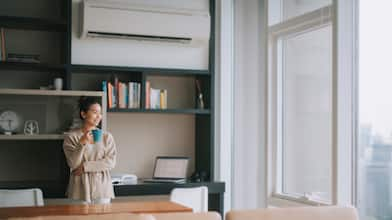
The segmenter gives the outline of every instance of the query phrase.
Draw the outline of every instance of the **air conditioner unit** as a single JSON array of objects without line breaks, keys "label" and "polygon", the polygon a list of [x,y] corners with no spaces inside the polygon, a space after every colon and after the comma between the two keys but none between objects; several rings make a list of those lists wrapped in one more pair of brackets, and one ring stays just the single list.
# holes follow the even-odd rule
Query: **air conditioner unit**
[{"label": "air conditioner unit", "polygon": [[134,5],[125,2],[113,1],[83,0],[82,7],[81,38],[91,37],[108,38],[114,38],[167,42],[173,43],[190,44],[203,42],[208,43],[210,32],[210,16],[208,11],[191,10]]}]

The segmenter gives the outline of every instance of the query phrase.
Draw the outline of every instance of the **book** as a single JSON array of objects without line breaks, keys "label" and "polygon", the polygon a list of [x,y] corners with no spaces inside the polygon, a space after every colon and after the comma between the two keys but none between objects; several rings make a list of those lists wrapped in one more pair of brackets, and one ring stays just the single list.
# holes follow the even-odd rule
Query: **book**
[{"label": "book", "polygon": [[118,87],[118,107],[121,108],[125,108],[124,103],[124,94],[123,83],[119,82],[117,83]]},{"label": "book", "polygon": [[36,54],[23,54],[9,53],[7,57],[7,61],[17,62],[32,63],[40,63],[40,55]]},{"label": "book", "polygon": [[150,103],[150,108],[153,109],[160,109],[160,89],[151,88]]},{"label": "book", "polygon": [[113,108],[113,87],[112,83],[108,82],[107,81],[108,96],[108,108]]},{"label": "book", "polygon": [[151,85],[150,81],[146,81],[145,86],[146,86],[145,97],[146,101],[145,99],[145,108],[148,109],[151,107],[151,93],[150,95],[151,91]]},{"label": "book", "polygon": [[137,83],[137,93],[136,104],[137,102],[136,108],[140,108],[141,106],[141,83]]},{"label": "book", "polygon": [[160,91],[160,108],[163,109],[167,109],[167,90],[163,89],[161,90]]},{"label": "book", "polygon": [[129,89],[130,89],[128,85],[128,83],[123,83],[124,88],[123,86],[124,100],[124,108],[127,108],[129,104]]},{"label": "book", "polygon": [[133,83],[133,88],[134,92],[133,96],[134,94],[134,102],[133,104],[134,108],[138,108],[138,83],[134,82],[136,83]]},{"label": "book", "polygon": [[108,97],[107,94],[107,82],[106,81],[102,81],[102,91],[104,92],[104,96],[107,97]]},{"label": "book", "polygon": [[118,76],[114,76],[114,83],[113,88],[114,86],[113,95],[113,108],[119,107],[118,106],[118,100],[119,102],[118,98],[119,88],[117,87],[119,87],[118,83],[119,85],[119,81],[117,77]]},{"label": "book", "polygon": [[133,104],[134,102],[133,97],[134,99],[133,92],[133,82],[129,82],[128,85],[129,88],[128,93],[128,108],[132,109],[133,107],[134,109]]},{"label": "book", "polygon": [[4,28],[0,28],[1,41],[1,45],[0,45],[1,47],[2,61],[6,61],[6,55],[5,40],[5,32]]}]

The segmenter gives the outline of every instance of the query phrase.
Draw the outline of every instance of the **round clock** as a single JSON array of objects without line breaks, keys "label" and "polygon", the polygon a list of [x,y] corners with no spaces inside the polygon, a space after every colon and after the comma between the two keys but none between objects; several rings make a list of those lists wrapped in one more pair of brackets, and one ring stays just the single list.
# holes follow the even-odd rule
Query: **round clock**
[{"label": "round clock", "polygon": [[2,110],[4,111],[0,111],[0,128],[4,133],[5,134],[11,134],[16,132],[19,127],[21,122],[20,118],[16,112],[11,110]]}]

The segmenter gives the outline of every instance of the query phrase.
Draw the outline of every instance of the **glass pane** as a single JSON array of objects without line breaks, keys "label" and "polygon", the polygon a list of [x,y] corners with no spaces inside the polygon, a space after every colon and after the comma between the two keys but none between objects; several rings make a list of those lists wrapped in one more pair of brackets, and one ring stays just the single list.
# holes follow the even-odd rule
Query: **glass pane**
[{"label": "glass pane", "polygon": [[283,193],[309,196],[313,199],[331,201],[331,174],[332,126],[332,26],[329,25],[324,27],[303,33],[297,35],[286,39],[281,40],[282,50],[281,59],[283,63],[282,80],[281,88],[283,97],[282,101],[282,126],[281,130],[283,139],[282,142],[283,164]]},{"label": "glass pane", "polygon": [[358,207],[361,220],[377,220],[392,219],[392,100],[389,96],[392,92],[392,71],[390,51],[392,51],[392,33],[389,28],[392,17],[390,10],[392,7],[392,1],[375,1],[361,0],[359,11],[359,87],[358,92],[359,110],[359,120],[358,161],[357,191]]},{"label": "glass pane", "polygon": [[332,4],[332,0],[269,0],[268,4],[269,18],[269,26],[274,25],[278,23],[292,18],[327,6]]}]

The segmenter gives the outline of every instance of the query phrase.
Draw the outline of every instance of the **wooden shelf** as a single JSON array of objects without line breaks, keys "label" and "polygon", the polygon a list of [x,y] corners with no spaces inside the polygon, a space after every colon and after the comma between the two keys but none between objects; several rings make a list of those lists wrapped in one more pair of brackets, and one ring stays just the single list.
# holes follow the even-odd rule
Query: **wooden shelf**
[{"label": "wooden shelf", "polygon": [[52,71],[61,72],[65,71],[65,66],[63,65],[54,65],[42,63],[31,63],[15,62],[5,61],[1,61],[0,64],[0,69],[4,69],[21,70],[27,70],[46,71]]},{"label": "wooden shelf", "polygon": [[144,113],[164,113],[183,114],[210,114],[210,110],[208,109],[108,109],[107,112],[118,112],[127,113],[131,112]]},{"label": "wooden shelf", "polygon": [[19,29],[38,30],[45,31],[62,32],[66,32],[67,30],[67,25],[65,21],[59,20],[54,20],[38,18],[26,17],[6,16],[0,16],[0,27],[8,28],[13,29]]},{"label": "wooden shelf", "polygon": [[28,89],[0,89],[0,95],[31,95],[52,96],[95,96],[99,97],[104,95],[104,92],[96,91],[87,91],[67,90],[48,90]]},{"label": "wooden shelf", "polygon": [[101,72],[105,73],[116,72],[142,72],[151,75],[156,75],[154,74],[161,75],[188,75],[192,76],[197,75],[210,75],[209,71],[207,70],[202,70],[180,69],[169,69],[155,68],[133,67],[110,66],[87,65],[71,65],[71,71],[76,73],[81,72]]},{"label": "wooden shelf", "polygon": [[62,134],[46,134],[30,135],[18,134],[15,134],[11,135],[0,135],[0,140],[62,140],[64,139],[64,135]]}]

